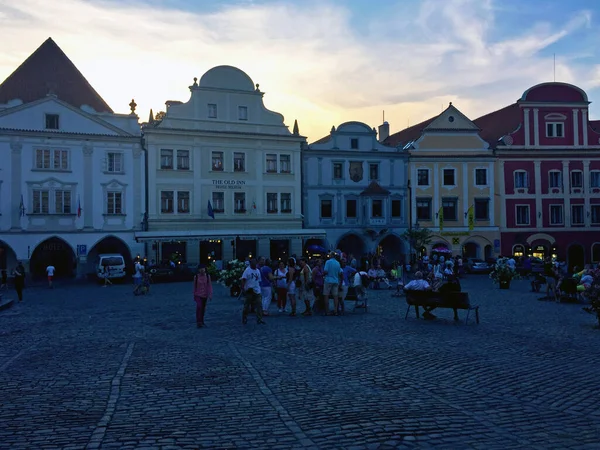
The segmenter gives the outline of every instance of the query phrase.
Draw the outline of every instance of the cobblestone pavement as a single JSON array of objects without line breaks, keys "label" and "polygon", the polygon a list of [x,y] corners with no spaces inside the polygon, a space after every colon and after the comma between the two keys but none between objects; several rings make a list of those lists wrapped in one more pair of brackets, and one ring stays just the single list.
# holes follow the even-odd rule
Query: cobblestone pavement
[{"label": "cobblestone pavement", "polygon": [[463,281],[463,287],[481,307],[481,325],[452,322],[452,311],[442,310],[435,321],[416,320],[413,313],[404,321],[405,300],[392,297],[389,291],[372,292],[370,313],[350,313],[343,317],[268,317],[266,326],[257,326],[253,316],[246,327],[241,324],[241,303],[220,289],[208,308],[206,329],[196,329],[190,283],[154,285],[150,296],[133,297],[130,286],[58,286],[53,290],[33,288],[26,291],[24,302],[0,313],[0,448],[323,448],[566,449],[600,449],[600,330],[594,328],[594,318],[581,310],[581,306],[537,301],[540,295],[527,292],[525,281],[515,282],[509,291],[498,291],[485,276],[472,276]]}]

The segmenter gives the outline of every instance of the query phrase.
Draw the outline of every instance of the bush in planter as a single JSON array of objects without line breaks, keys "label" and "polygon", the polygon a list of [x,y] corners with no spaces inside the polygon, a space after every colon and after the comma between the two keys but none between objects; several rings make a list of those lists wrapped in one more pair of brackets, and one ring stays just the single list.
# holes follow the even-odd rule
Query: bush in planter
[{"label": "bush in planter", "polygon": [[593,279],[592,283],[589,288],[585,291],[584,295],[590,302],[590,306],[582,308],[587,312],[591,314],[595,315],[598,321],[598,327],[600,327],[600,269],[596,269],[593,273]]},{"label": "bush in planter", "polygon": [[233,260],[227,264],[227,268],[219,272],[218,280],[217,281],[225,286],[230,287],[231,295],[237,295],[236,292],[239,293],[241,284],[241,278],[243,273],[246,268],[245,262],[237,260]]},{"label": "bush in planter", "polygon": [[494,282],[499,284],[508,282],[509,284],[511,280],[518,278],[518,274],[516,270],[512,268],[508,265],[508,258],[499,258],[496,262],[493,270],[489,276]]}]

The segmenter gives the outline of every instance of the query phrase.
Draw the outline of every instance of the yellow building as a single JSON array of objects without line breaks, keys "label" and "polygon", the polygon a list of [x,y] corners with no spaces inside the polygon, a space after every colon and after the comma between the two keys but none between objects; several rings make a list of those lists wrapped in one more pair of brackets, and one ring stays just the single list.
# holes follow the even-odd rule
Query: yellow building
[{"label": "yellow building", "polygon": [[500,202],[496,200],[495,177],[495,157],[488,143],[481,138],[478,127],[450,103],[449,107],[438,116],[389,136],[383,143],[409,150],[410,202],[409,206],[412,226],[431,228],[434,237],[428,248],[416,250],[429,253],[435,248],[444,247],[452,251],[453,255],[484,259],[498,256],[500,249],[500,241],[498,209]]}]

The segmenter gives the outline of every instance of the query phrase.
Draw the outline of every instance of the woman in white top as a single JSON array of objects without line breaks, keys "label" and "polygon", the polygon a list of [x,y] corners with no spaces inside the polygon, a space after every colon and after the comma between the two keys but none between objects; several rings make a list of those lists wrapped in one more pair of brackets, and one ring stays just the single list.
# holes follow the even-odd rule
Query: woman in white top
[{"label": "woman in white top", "polygon": [[286,307],[287,301],[287,275],[288,271],[284,261],[280,261],[278,269],[275,272],[276,288],[278,308],[278,312],[284,312]]}]

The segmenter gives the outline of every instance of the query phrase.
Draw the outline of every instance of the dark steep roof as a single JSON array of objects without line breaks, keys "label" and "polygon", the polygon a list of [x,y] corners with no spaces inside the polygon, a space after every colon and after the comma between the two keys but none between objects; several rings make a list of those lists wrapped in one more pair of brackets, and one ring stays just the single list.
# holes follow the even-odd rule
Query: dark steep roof
[{"label": "dark steep roof", "polygon": [[113,112],[110,107],[94,89],[68,57],[52,39],[50,37],[24,61],[0,86],[0,104],[6,104],[11,100],[18,99],[28,103],[44,98],[49,94],[54,94],[61,100],[78,108],[85,104],[93,108],[98,112]]},{"label": "dark steep roof", "polygon": [[391,135],[383,141],[383,144],[388,146],[397,147],[400,145],[403,146],[409,142],[413,141],[417,139],[421,136],[423,129],[425,128],[439,116],[439,114],[413,126],[404,129],[398,132]]},{"label": "dark steep roof", "polygon": [[473,121],[481,130],[480,134],[481,138],[488,142],[494,149],[500,138],[513,132],[518,128],[521,122],[521,111],[518,103],[514,103],[510,105],[493,112],[487,114],[478,118]]},{"label": "dark steep roof", "polygon": [[390,194],[390,191],[386,189],[379,185],[376,181],[372,181],[366,189],[359,194],[362,196],[386,196]]}]

